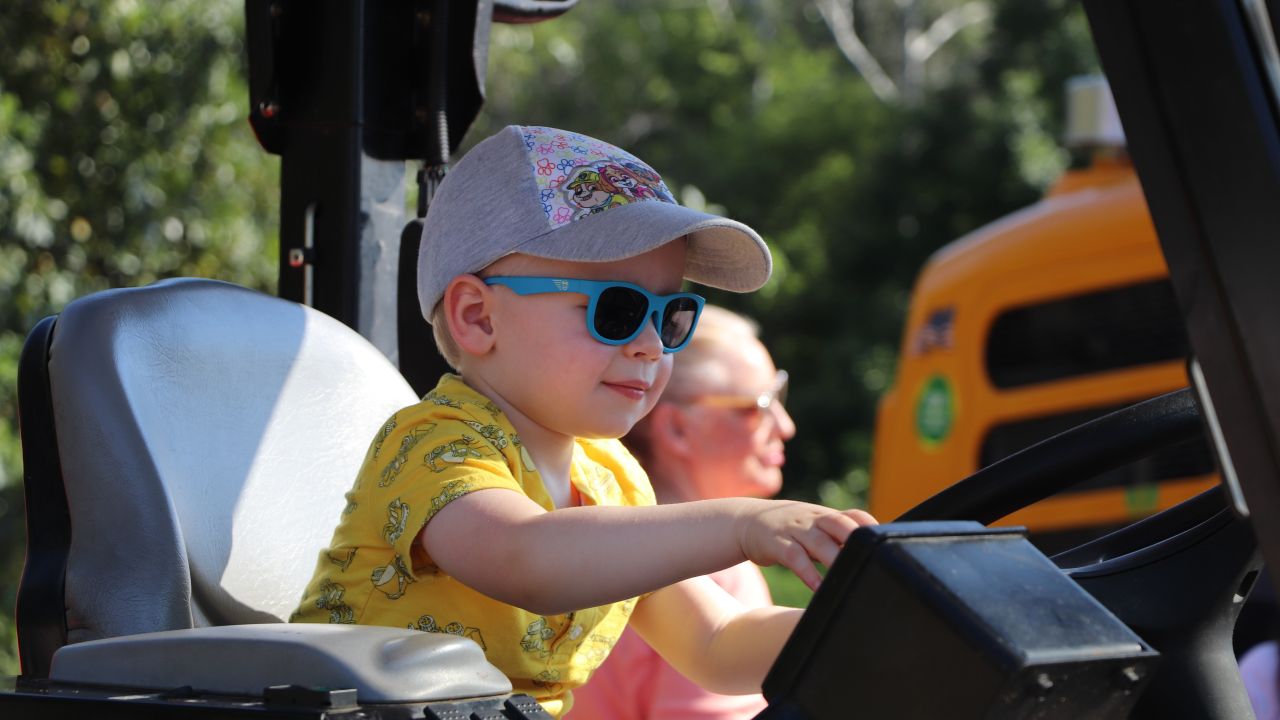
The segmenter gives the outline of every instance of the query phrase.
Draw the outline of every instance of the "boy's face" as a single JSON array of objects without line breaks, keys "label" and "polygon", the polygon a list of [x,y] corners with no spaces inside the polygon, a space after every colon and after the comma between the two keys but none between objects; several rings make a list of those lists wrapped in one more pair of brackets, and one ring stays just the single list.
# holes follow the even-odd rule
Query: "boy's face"
[{"label": "boy's face", "polygon": [[[673,356],[665,352],[651,320],[637,338],[625,345],[607,345],[592,338],[586,324],[587,296],[575,293],[551,293],[520,296],[504,287],[494,286],[493,323],[495,346],[477,370],[483,373],[485,382],[528,419],[555,433],[573,437],[620,437],[652,409],[670,377]],[[685,265],[685,241],[681,239],[639,256],[615,262],[592,263],[550,260],[522,255],[507,256],[488,267],[485,276],[518,275],[632,282],[660,295],[680,291]]]}]

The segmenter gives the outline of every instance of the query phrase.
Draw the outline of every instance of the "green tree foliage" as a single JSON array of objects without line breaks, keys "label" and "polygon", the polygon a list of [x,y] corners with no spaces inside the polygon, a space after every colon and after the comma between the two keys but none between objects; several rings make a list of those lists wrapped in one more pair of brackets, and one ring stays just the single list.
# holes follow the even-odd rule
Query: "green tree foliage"
[{"label": "green tree foliage", "polygon": [[[0,532],[4,550],[0,557],[0,632],[13,636],[8,619],[22,557],[20,469],[16,421],[16,362],[23,338],[34,323],[78,296],[110,287],[142,285],[164,277],[186,275],[219,278],[269,290],[275,282],[278,163],[259,150],[247,125],[246,73],[243,58],[243,4],[234,0],[157,2],[69,0],[32,0],[0,6]],[[17,672],[12,656],[0,649],[0,671]]]},{"label": "green tree foliage", "polygon": [[[982,21],[953,36],[953,46],[934,54],[915,102],[881,101],[840,51],[815,4],[763,1],[736,5],[715,2],[667,4],[585,3],[552,24],[496,29],[489,78],[490,106],[469,139],[474,140],[507,123],[545,124],[577,130],[624,145],[656,166],[687,204],[704,203],[761,231],[775,253],[776,275],[765,289],[748,297],[715,293],[713,299],[759,318],[766,341],[794,379],[788,405],[800,430],[788,449],[787,494],[861,503],[865,496],[875,402],[890,383],[911,281],[931,252],[959,236],[1036,199],[1067,161],[1058,146],[1065,79],[1096,68],[1085,20],[1075,3],[992,2]],[[863,2],[855,6],[872,51],[902,45],[887,17],[903,3]],[[930,2],[925,10],[941,16],[949,3]]]}]

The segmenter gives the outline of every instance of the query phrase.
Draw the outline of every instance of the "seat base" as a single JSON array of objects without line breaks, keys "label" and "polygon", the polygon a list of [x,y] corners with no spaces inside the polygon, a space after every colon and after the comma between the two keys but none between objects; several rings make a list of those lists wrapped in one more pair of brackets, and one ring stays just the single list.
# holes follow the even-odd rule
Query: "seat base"
[{"label": "seat base", "polygon": [[301,624],[264,624],[209,627],[159,632],[104,639],[64,646],[54,654],[50,679],[55,682],[133,689],[152,692],[185,687],[199,693],[262,698],[266,687],[279,686],[354,690],[359,703],[418,703],[506,695],[513,689],[508,679],[486,660],[480,647],[468,639],[399,628],[361,626]]}]

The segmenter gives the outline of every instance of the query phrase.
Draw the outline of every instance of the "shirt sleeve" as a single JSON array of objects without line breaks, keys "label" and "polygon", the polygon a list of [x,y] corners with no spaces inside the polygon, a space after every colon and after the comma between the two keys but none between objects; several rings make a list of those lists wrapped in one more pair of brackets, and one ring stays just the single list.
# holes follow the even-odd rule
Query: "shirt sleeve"
[{"label": "shirt sleeve", "polygon": [[523,488],[513,475],[505,451],[462,419],[436,418],[405,423],[389,433],[373,460],[370,472],[361,481],[368,486],[370,508],[366,511],[380,514],[382,540],[401,558],[413,557],[412,548],[418,533],[424,525],[451,501],[480,489],[501,488],[523,493]]}]

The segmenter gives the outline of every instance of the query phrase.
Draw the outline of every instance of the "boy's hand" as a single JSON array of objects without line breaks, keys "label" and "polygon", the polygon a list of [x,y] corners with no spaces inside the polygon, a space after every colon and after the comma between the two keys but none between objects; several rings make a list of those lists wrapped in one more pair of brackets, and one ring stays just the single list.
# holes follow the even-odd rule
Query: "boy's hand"
[{"label": "boy's hand", "polygon": [[812,563],[817,562],[830,567],[849,535],[859,526],[879,524],[870,514],[858,509],[839,511],[818,505],[791,501],[756,501],[767,505],[762,510],[757,504],[738,519],[738,538],[743,552],[750,561],[763,566],[780,564],[790,569],[812,590],[816,590],[822,578]]}]

